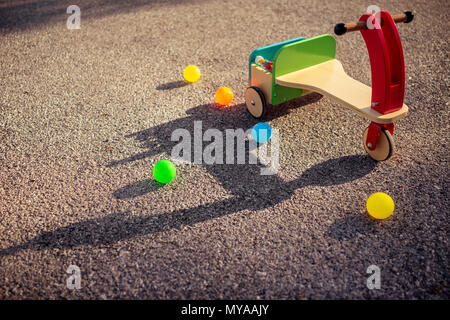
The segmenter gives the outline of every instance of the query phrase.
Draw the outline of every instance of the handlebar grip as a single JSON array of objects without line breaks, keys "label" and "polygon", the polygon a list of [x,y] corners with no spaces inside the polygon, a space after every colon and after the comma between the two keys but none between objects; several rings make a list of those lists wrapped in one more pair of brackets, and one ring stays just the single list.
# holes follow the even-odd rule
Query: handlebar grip
[{"label": "handlebar grip", "polygon": [[[356,22],[352,22],[344,24],[345,23],[339,23],[335,25],[334,30],[335,34],[338,35],[344,35],[345,33],[367,29],[367,25],[365,21],[360,21]],[[392,17],[395,23],[402,23],[400,22],[408,23],[412,21],[414,17],[414,16],[411,11],[405,11],[404,13],[395,15],[393,16]],[[382,20],[381,23],[382,25]]]}]

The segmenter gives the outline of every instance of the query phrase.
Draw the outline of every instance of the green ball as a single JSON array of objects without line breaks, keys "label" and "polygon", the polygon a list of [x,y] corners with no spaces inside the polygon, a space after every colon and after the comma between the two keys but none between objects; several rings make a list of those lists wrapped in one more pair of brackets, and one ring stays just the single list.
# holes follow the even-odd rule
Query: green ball
[{"label": "green ball", "polygon": [[153,169],[153,175],[156,181],[157,181],[164,184],[169,182],[173,180],[175,178],[176,174],[176,168],[174,164],[171,161],[167,160],[159,160],[155,165]]}]

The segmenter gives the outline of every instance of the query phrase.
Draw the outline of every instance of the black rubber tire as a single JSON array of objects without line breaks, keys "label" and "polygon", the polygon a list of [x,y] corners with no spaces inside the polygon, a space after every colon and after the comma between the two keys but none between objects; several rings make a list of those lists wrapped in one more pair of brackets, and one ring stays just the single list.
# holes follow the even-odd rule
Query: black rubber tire
[{"label": "black rubber tire", "polygon": [[[258,119],[260,119],[264,117],[266,112],[267,106],[265,97],[261,90],[257,87],[253,86],[251,86],[246,89],[245,94],[245,100],[247,108],[247,111],[251,114],[253,118]],[[258,114],[252,113],[251,109],[255,106],[255,103],[260,106],[261,111]],[[260,99],[257,101],[253,100],[257,97]],[[250,99],[249,97],[250,96],[254,99]]]},{"label": "black rubber tire", "polygon": [[[377,146],[375,150],[371,150],[367,147],[366,143],[368,128],[365,131],[363,137],[363,144],[366,151],[371,158],[377,161],[384,161],[389,159],[393,155],[395,147],[393,138],[389,131],[386,128],[382,127],[377,142]],[[382,147],[382,150],[378,149]]]}]

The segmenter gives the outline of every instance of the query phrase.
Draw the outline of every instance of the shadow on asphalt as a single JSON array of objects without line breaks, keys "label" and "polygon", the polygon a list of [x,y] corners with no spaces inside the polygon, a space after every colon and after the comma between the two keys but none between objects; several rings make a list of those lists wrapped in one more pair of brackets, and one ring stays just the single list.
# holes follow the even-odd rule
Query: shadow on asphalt
[{"label": "shadow on asphalt", "polygon": [[[174,130],[179,129],[186,129],[193,137],[194,133],[194,121],[201,121],[203,132],[210,128],[214,128],[223,132],[227,129],[242,128],[245,130],[252,127],[259,121],[251,117],[246,110],[245,104],[234,105],[225,107],[220,107],[215,104],[205,104],[187,110],[188,116],[181,118],[128,135],[127,138],[133,138],[141,143],[141,147],[144,151],[127,158],[112,162],[107,167],[111,167],[128,163],[154,156],[163,153],[171,154],[172,148],[180,142],[170,140]],[[290,110],[317,102],[322,98],[322,94],[312,93],[297,99],[275,106],[277,107],[270,106],[268,110],[267,116],[263,119],[267,121],[289,115]],[[218,167],[216,166],[206,166],[209,167]],[[193,152],[191,155],[193,159]],[[255,167],[246,165],[248,167]]]},{"label": "shadow on asphalt", "polygon": [[[192,225],[244,210],[255,211],[265,209],[290,198],[295,190],[308,186],[326,186],[343,184],[365,176],[375,168],[376,162],[367,156],[353,155],[328,160],[315,165],[304,171],[298,179],[286,183],[276,175],[260,175],[261,166],[248,164],[236,165],[202,165],[233,196],[227,199],[196,207],[140,217],[129,217],[126,212],[115,213],[99,219],[91,219],[68,225],[51,232],[44,233],[25,243],[1,250],[0,255],[11,255],[25,249],[71,248],[78,246],[91,246],[114,243],[121,240],[179,228],[185,225]],[[213,105],[204,105],[188,110],[188,116],[129,135],[141,142],[145,151],[131,157],[110,163],[109,167],[121,165],[164,152],[170,153],[172,146],[179,142],[170,142],[173,129],[184,128],[192,133],[194,121],[202,120],[203,130],[210,128],[224,129],[229,128],[247,128],[251,122],[244,105],[231,106],[226,112]],[[156,190],[163,185],[148,180],[133,183],[116,190],[113,195],[119,199],[133,198]],[[291,108],[305,105],[319,100],[321,96],[315,93],[276,107],[267,118],[285,116]],[[339,237],[339,224],[330,230],[333,237]],[[343,224],[353,224],[353,220],[344,220]],[[357,225],[362,221],[356,220]]]},{"label": "shadow on asphalt", "polygon": [[[260,183],[264,183],[259,193],[246,192],[244,187],[241,194],[237,194],[231,198],[196,207],[148,216],[138,217],[129,217],[126,212],[115,213],[99,219],[91,219],[68,225],[51,232],[44,233],[22,244],[1,250],[0,255],[12,255],[22,250],[29,249],[38,250],[60,248],[71,248],[79,246],[93,246],[113,243],[122,240],[180,228],[185,225],[192,225],[208,220],[217,218],[246,209],[253,210],[262,210],[290,198],[294,190],[307,186],[314,185],[324,186],[342,184],[360,178],[374,169],[377,163],[367,156],[355,155],[328,160],[312,167],[305,171],[298,179],[288,182],[283,182],[275,176],[264,176],[256,175]],[[334,224],[329,230],[330,235],[335,238],[342,239],[355,236],[357,232],[365,232],[370,226],[364,223],[360,218],[350,216]]]},{"label": "shadow on asphalt", "polygon": [[152,192],[164,187],[165,184],[160,183],[152,179],[148,179],[139,181],[126,186],[117,190],[113,194],[113,196],[118,199],[122,199],[131,198],[144,195],[150,192]]},{"label": "shadow on asphalt", "polygon": [[341,241],[346,240],[350,240],[354,238],[359,234],[364,235],[371,234],[376,232],[376,228],[374,224],[370,219],[363,215],[359,213],[355,214],[350,214],[342,218],[335,220],[329,227],[326,233],[327,236],[335,239]]},{"label": "shadow on asphalt", "polygon": [[185,81],[183,81],[179,80],[181,81],[176,81],[170,82],[163,84],[160,85],[155,88],[158,90],[169,90],[183,87],[189,84]]},{"label": "shadow on asphalt", "polygon": [[[66,22],[70,14],[66,13],[68,7],[73,3],[64,1],[54,0],[45,1],[37,0],[8,1],[4,4],[0,3],[0,31],[7,32],[18,30],[37,28],[46,25],[59,23],[64,29],[66,26]],[[137,11],[138,10],[148,10],[158,6],[165,6],[176,5],[189,0],[136,0],[132,1],[114,0],[77,0],[75,4],[80,7],[81,19],[81,26],[85,19],[101,18],[107,16]]]}]

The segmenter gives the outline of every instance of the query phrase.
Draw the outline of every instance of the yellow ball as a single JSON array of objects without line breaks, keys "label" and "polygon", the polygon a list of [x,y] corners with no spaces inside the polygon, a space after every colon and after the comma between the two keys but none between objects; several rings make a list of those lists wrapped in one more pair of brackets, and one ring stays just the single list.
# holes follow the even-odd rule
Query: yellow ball
[{"label": "yellow ball", "polygon": [[198,81],[201,75],[200,69],[197,66],[193,65],[188,65],[184,70],[184,77],[186,81],[192,83]]},{"label": "yellow ball", "polygon": [[369,197],[367,201],[366,206],[368,212],[373,218],[378,219],[385,219],[392,215],[395,207],[393,199],[387,194],[382,192],[378,192],[373,194]]},{"label": "yellow ball", "polygon": [[232,90],[226,87],[221,87],[216,91],[215,98],[216,102],[220,105],[225,106],[229,104],[231,102],[233,98],[233,94]]}]

